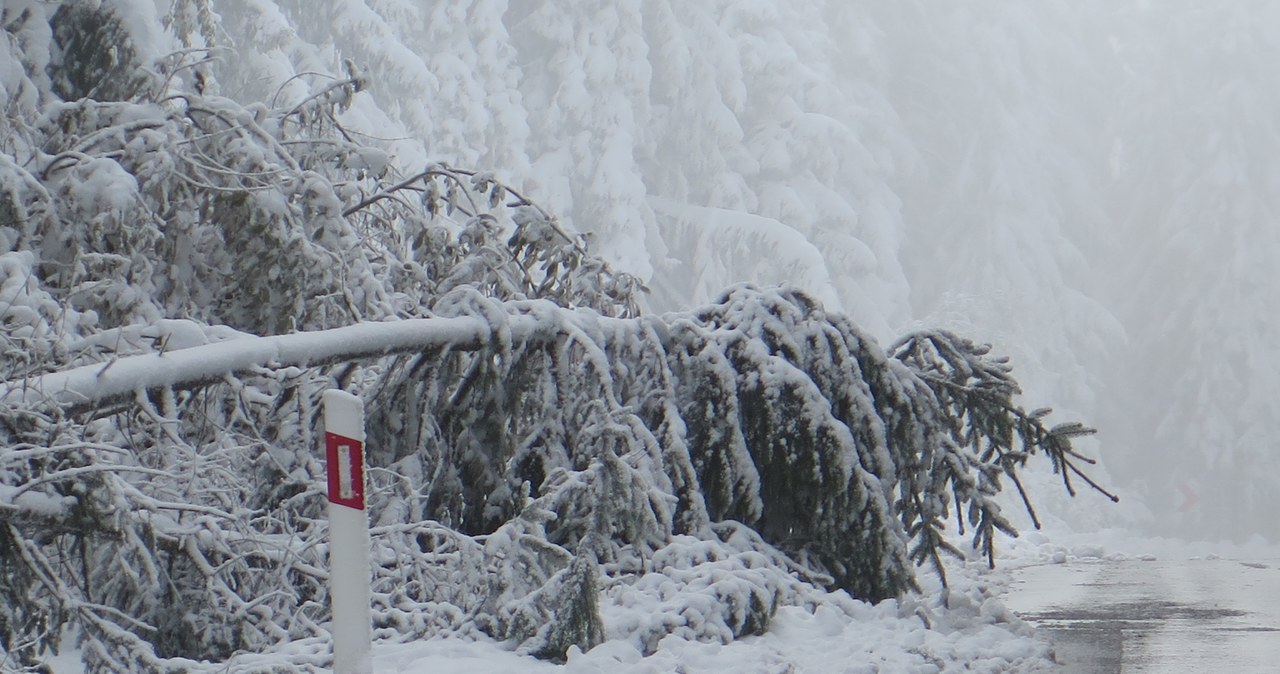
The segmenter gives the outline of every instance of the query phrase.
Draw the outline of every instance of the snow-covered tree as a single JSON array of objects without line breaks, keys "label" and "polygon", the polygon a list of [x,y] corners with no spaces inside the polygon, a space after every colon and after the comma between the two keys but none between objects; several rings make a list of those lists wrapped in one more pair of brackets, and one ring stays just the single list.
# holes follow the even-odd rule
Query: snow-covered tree
[{"label": "snow-covered tree", "polygon": [[[764,631],[778,605],[808,603],[821,588],[875,601],[912,591],[916,568],[957,550],[943,532],[954,523],[992,560],[996,531],[1013,532],[994,498],[1033,453],[1043,453],[1069,487],[1084,475],[1069,440],[1091,431],[1076,424],[1045,426],[1045,410],[1023,411],[1007,364],[972,342],[942,331],[912,333],[886,350],[848,318],[795,289],[736,286],[701,308],[660,316],[639,314],[639,283],[590,252],[587,241],[493,174],[436,164],[404,172],[379,145],[347,130],[342,115],[368,95],[368,78],[353,64],[283,102],[238,102],[215,93],[226,81],[207,60],[221,35],[208,2],[178,3],[169,19],[182,49],[152,64],[118,38],[149,24],[141,4],[30,3],[4,18],[5,90],[16,92],[0,144],[0,349],[0,648],[5,661],[30,667],[72,627],[91,672],[184,671],[263,666],[258,655],[288,646],[298,670],[327,665],[326,525],[317,452],[319,395],[330,387],[350,389],[368,401],[375,635],[383,639],[487,634],[540,657],[560,658],[570,646],[589,647],[616,628],[648,651],[667,633],[724,641]],[[603,623],[600,601],[624,593],[652,595],[673,605],[653,622],[617,627]],[[623,8],[602,27],[627,33],[638,15]]]},{"label": "snow-covered tree", "polygon": [[[853,76],[830,83],[845,65],[836,41],[825,36],[823,8],[805,3],[784,9],[754,0],[691,5],[661,1],[601,6],[562,3],[321,1],[205,2],[182,0],[165,13],[175,49],[188,49],[192,59],[174,78],[241,101],[290,106],[327,85],[325,73],[341,71],[347,60],[365,72],[365,92],[340,117],[345,130],[356,137],[387,137],[392,162],[406,171],[426,160],[473,166],[501,166],[515,188],[534,194],[573,229],[591,234],[600,256],[654,288],[647,301],[659,309],[683,308],[708,301],[730,282],[792,280],[833,306],[843,307],[882,337],[907,319],[906,284],[897,257],[901,225],[898,200],[885,180],[908,145],[882,93]],[[726,217],[687,217],[687,209],[724,209]],[[776,222],[780,237],[757,225]]]},{"label": "snow-covered tree", "polygon": [[[498,303],[465,286],[440,299],[431,318],[254,339],[171,322],[152,327],[164,343],[185,336],[194,347],[125,357],[5,384],[8,567],[9,643],[43,647],[58,633],[44,626],[69,622],[81,628],[88,664],[102,670],[189,668],[249,651],[324,640],[322,481],[316,453],[318,393],[339,381],[369,399],[375,577],[375,625],[383,638],[478,630],[544,656],[559,656],[570,642],[588,648],[599,635],[592,583],[644,576],[662,559],[682,559],[696,540],[711,562],[751,553],[768,573],[725,583],[716,593],[718,612],[675,625],[701,638],[731,638],[763,630],[779,604],[803,601],[793,577],[875,601],[913,588],[912,562],[934,564],[951,548],[943,532],[951,518],[974,527],[974,546],[992,556],[995,530],[1013,531],[991,498],[1032,454],[1043,450],[1066,480],[1081,477],[1069,438],[1090,431],[1072,423],[1046,429],[1042,414],[1017,409],[1007,367],[971,343],[944,333],[912,334],[887,354],[843,317],[827,314],[803,294],[740,288],[693,314],[621,319],[534,302]],[[663,629],[655,625],[634,638],[653,644]]]},{"label": "snow-covered tree", "polygon": [[899,200],[889,183],[909,145],[884,94],[869,82],[841,49],[845,44],[865,44],[859,32],[831,28],[824,3],[775,3],[737,0],[695,7],[648,2],[653,83],[650,88],[651,121],[644,146],[644,175],[667,251],[655,251],[657,303],[679,307],[682,295],[702,301],[715,296],[717,283],[782,277],[796,281],[834,307],[844,308],[875,334],[885,337],[907,320],[907,284],[899,259],[902,223]]}]

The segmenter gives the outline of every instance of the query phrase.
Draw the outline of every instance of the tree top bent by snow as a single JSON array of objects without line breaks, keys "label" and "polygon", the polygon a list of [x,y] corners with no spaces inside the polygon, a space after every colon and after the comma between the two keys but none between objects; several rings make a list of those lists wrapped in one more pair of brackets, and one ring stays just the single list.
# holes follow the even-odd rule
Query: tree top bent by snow
[{"label": "tree top bent by snow", "polygon": [[705,307],[661,316],[639,316],[640,283],[592,254],[587,241],[491,173],[435,164],[400,172],[383,149],[346,129],[341,112],[364,94],[365,80],[355,69],[280,107],[237,103],[194,76],[214,49],[176,52],[150,73],[124,41],[107,62],[90,55],[127,26],[108,4],[68,3],[56,8],[32,5],[3,30],[48,37],[5,42],[21,69],[16,86],[40,96],[13,100],[16,122],[0,128],[0,350],[0,558],[0,649],[25,667],[75,624],[91,671],[216,670],[273,649],[302,649],[297,669],[323,668],[328,635],[319,400],[325,390],[342,387],[367,401],[376,636],[383,639],[489,635],[540,657],[557,658],[602,639],[601,597],[625,586],[661,595],[668,580],[682,589],[670,611],[648,623],[619,627],[644,651],[670,633],[726,641],[766,630],[777,608],[835,590],[874,602],[915,589],[915,566],[959,551],[944,530],[957,524],[993,560],[995,531],[1014,532],[993,498],[1032,453],[1045,453],[1065,478],[1080,460],[1068,443],[1083,427],[1044,428],[1041,415],[1021,411],[1006,367],[970,341],[942,332],[911,336],[888,352],[850,320],[797,289],[736,286]]}]

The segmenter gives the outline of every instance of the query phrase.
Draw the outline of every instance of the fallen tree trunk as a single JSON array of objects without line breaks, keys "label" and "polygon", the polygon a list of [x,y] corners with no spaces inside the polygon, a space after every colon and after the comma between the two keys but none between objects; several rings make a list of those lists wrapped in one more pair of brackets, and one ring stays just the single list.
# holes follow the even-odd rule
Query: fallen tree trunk
[{"label": "fallen tree trunk", "polygon": [[550,340],[607,323],[616,328],[652,319],[617,319],[561,308],[546,301],[527,302],[528,314],[502,314],[496,321],[474,316],[428,318],[362,323],[331,329],[261,337],[245,334],[216,342],[174,350],[111,358],[107,361],[0,384],[0,405],[18,408],[58,407],[71,414],[124,399],[137,391],[168,387],[180,389],[195,387],[258,368],[315,367],[339,362],[440,349],[472,352],[495,340],[523,342]]}]

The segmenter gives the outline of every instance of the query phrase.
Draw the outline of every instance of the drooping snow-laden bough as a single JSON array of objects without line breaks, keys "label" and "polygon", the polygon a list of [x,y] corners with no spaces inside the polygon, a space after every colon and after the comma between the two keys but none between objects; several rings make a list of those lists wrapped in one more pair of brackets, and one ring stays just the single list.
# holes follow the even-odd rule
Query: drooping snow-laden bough
[{"label": "drooping snow-laden bough", "polygon": [[[766,630],[777,606],[807,602],[817,587],[875,602],[914,591],[916,565],[941,566],[955,526],[993,561],[996,531],[1014,532],[993,499],[1033,454],[1042,453],[1067,484],[1086,478],[1069,440],[1091,430],[1077,424],[1045,425],[1045,410],[1023,411],[1007,363],[945,331],[911,334],[887,349],[795,288],[734,287],[709,306],[677,314],[641,315],[637,280],[612,270],[554,218],[491,174],[435,165],[401,176],[380,150],[354,141],[337,114],[362,87],[355,71],[288,109],[251,106],[178,88],[197,55],[185,53],[108,101],[102,89],[73,102],[13,107],[17,120],[0,132],[0,607],[0,659],[27,664],[74,626],[89,670],[102,672],[249,669],[286,645],[298,670],[327,666],[327,570],[318,396],[332,386],[354,391],[367,402],[375,635],[383,640],[483,633],[548,659],[621,635],[648,651],[666,634],[725,641]],[[599,603],[643,596],[664,607],[649,619],[611,625],[602,620]],[[47,70],[72,90],[89,75],[18,52],[35,90]],[[409,339],[397,328],[424,325]]]},{"label": "drooping snow-laden bough", "polygon": [[[700,625],[650,625],[637,637],[650,644],[677,626],[725,639],[761,631],[780,602],[797,601],[800,583],[840,589],[876,601],[913,589],[913,562],[939,564],[948,518],[974,527],[974,544],[991,556],[995,529],[1013,533],[992,498],[1032,452],[1043,451],[1067,478],[1077,469],[1068,438],[1088,430],[1073,424],[1050,429],[1010,401],[1016,391],[1005,366],[962,339],[943,333],[913,334],[888,353],[840,315],[829,315],[799,292],[738,287],[716,304],[686,314],[614,319],[541,301],[496,301],[463,287],[438,301],[435,315],[483,317],[478,339],[424,338],[425,348],[318,364],[245,362],[223,376],[154,387],[140,374],[135,395],[46,405],[39,378],[7,383],[5,415],[4,549],[12,569],[3,586],[18,626],[78,621],[104,664],[197,655],[216,660],[288,640],[322,637],[325,617],[323,479],[318,451],[317,395],[340,383],[367,399],[377,627],[382,638],[476,629],[551,657],[599,639],[598,586],[660,574],[713,586],[720,613]],[[130,357],[87,368],[130,372]]]}]

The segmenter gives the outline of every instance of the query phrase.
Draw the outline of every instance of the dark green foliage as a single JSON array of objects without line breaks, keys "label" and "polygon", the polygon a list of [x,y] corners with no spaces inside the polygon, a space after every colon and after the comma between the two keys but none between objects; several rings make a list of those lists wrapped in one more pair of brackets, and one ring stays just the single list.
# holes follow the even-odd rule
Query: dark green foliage
[{"label": "dark green foliage", "polygon": [[[38,662],[36,657],[48,651],[57,652],[60,645],[60,632],[56,628],[66,620],[62,607],[55,603],[50,603],[43,595],[48,591],[39,585],[29,565],[7,562],[0,565],[0,652],[13,659],[16,667],[33,666]],[[6,525],[0,528],[0,560],[11,560],[21,556],[26,543],[16,527]]]},{"label": "dark green foliage", "polygon": [[[1000,492],[1002,475],[1014,483],[1029,514],[1038,527],[1035,511],[1016,473],[1033,453],[1044,452],[1069,493],[1075,494],[1072,481],[1074,475],[1115,502],[1118,498],[1103,489],[1081,470],[1079,463],[1092,465],[1094,461],[1073,451],[1069,440],[1096,432],[1076,422],[1047,427],[1042,422],[1051,411],[1046,407],[1027,412],[1013,401],[1019,390],[1006,359],[987,357],[991,347],[974,343],[942,330],[907,335],[891,348],[893,355],[912,369],[932,393],[939,408],[931,414],[957,447],[968,450],[960,459],[944,458],[935,472],[950,484],[953,490],[983,495],[967,499],[956,493],[957,521],[963,535],[966,520],[974,529],[973,548],[982,550],[994,566],[994,537],[996,529],[1012,536],[1017,534],[993,503],[984,497]],[[924,520],[947,514],[915,505]],[[912,554],[919,560],[932,553],[926,547],[918,547]],[[936,548],[948,548],[935,534],[926,534]],[[960,511],[958,506],[967,501],[968,512]]]},{"label": "dark green foliage", "polygon": [[569,648],[575,646],[585,651],[604,641],[603,625],[598,608],[597,568],[589,553],[583,551],[576,555],[571,565],[548,585],[548,589],[553,598],[550,614],[534,635],[524,640],[527,648],[534,656],[544,659],[563,661]]},{"label": "dark green foliage", "polygon": [[728,359],[708,339],[699,339],[692,335],[667,355],[673,366],[686,374],[678,379],[675,396],[680,402],[679,413],[686,428],[685,443],[698,449],[690,455],[708,515],[715,521],[729,519],[747,522],[759,519],[761,515],[759,501],[749,496],[758,489],[760,478],[754,463],[750,461],[741,425],[725,421],[741,418],[737,388],[737,376]]},{"label": "dark green foliage", "polygon": [[741,615],[741,620],[733,624],[733,637],[738,638],[745,636],[758,636],[764,634],[768,629],[778,608],[777,595],[763,599],[760,592],[753,592],[748,595],[747,606],[739,612],[739,607],[735,606],[733,601],[728,602],[727,611],[732,615]]},{"label": "dark green foliage", "polygon": [[140,60],[132,36],[124,29],[111,4],[85,0],[71,0],[60,5],[50,21],[58,52],[56,59],[51,66],[54,92],[66,101],[90,98],[101,101],[121,101],[130,99],[151,82],[144,63]]}]

